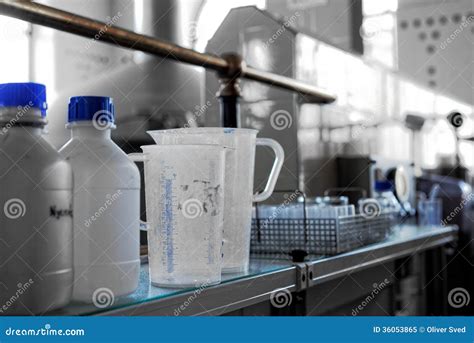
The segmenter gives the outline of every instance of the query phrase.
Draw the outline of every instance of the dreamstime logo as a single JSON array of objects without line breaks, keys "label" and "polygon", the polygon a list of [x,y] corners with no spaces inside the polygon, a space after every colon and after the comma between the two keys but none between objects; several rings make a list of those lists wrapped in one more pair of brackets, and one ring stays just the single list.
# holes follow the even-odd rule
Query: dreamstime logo
[{"label": "dreamstime logo", "polygon": [[363,24],[361,25],[359,30],[360,36],[364,39],[368,40],[373,38],[383,31],[377,23],[373,20],[365,20]]},{"label": "dreamstime logo", "polygon": [[449,116],[449,121],[453,127],[454,126],[456,128],[460,128],[463,124],[464,123],[464,119],[462,114],[458,112],[454,113]]},{"label": "dreamstime logo", "polygon": [[35,327],[31,328],[31,324],[29,328],[8,327],[4,332],[6,336],[21,337],[34,337],[43,336],[47,337],[70,336],[85,336],[85,329],[56,329],[52,327],[50,323],[46,323],[43,327]]},{"label": "dreamstime logo", "polygon": [[93,125],[96,129],[100,130],[104,130],[109,129],[113,126],[113,115],[110,111],[104,110],[99,110],[94,114],[92,119]]},{"label": "dreamstime logo", "polygon": [[456,308],[460,308],[466,306],[468,306],[470,302],[470,295],[469,293],[466,289],[459,287],[451,290],[448,295],[448,302],[451,307]]},{"label": "dreamstime logo", "polygon": [[187,35],[188,39],[192,46],[197,41],[198,23],[195,21],[193,21],[189,23],[187,29]]},{"label": "dreamstime logo", "polygon": [[26,206],[24,202],[20,199],[16,198],[12,198],[5,202],[4,207],[4,213],[7,218],[12,219],[17,219],[24,216],[26,212]]},{"label": "dreamstime logo", "polygon": [[284,110],[278,110],[274,112],[273,112],[270,117],[270,123],[272,127],[276,130],[280,131],[291,127],[292,126],[292,122],[293,120],[291,115],[288,111]]},{"label": "dreamstime logo", "polygon": [[381,214],[381,207],[379,203],[376,199],[365,199],[364,201],[363,199],[359,205],[359,211],[360,213],[363,217],[368,219],[373,218]]},{"label": "dreamstime logo", "polygon": [[182,206],[182,211],[185,218],[192,219],[197,218],[203,214],[203,206],[202,202],[197,199],[189,199],[184,202]]},{"label": "dreamstime logo", "polygon": [[94,305],[98,308],[105,308],[109,307],[113,304],[115,300],[114,293],[108,288],[102,287],[104,288],[99,288],[95,290],[92,297],[92,301]]},{"label": "dreamstime logo", "polygon": [[272,306],[278,308],[282,308],[288,306],[292,303],[292,296],[291,292],[286,289],[280,288],[282,289],[276,289],[271,293],[270,300]]}]

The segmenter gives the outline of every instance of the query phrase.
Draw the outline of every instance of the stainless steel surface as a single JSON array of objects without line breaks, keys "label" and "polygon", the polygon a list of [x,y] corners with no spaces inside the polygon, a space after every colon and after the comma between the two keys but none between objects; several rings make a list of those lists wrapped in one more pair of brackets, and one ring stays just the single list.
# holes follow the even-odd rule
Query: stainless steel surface
[{"label": "stainless steel surface", "polygon": [[[430,88],[449,94],[473,105],[474,99],[472,88],[472,76],[474,72],[472,61],[474,57],[474,50],[470,46],[474,24],[473,4],[471,0],[458,0],[446,1],[440,0],[418,1],[415,5],[412,0],[400,0],[396,17],[397,30],[393,37],[397,43],[398,63],[400,71],[411,75]],[[457,110],[453,108],[446,111]]]},{"label": "stainless steel surface", "polygon": [[[148,53],[165,58],[202,67],[224,73],[228,70],[229,66],[226,60],[220,57],[202,53],[164,41],[130,31],[111,26],[104,30],[107,24],[102,22],[90,19],[33,2],[4,1],[0,5],[0,13],[36,24],[42,25],[89,38],[95,38],[98,32],[104,32],[98,39],[101,41]],[[328,103],[335,101],[335,96],[318,88],[290,78],[257,70],[253,68],[244,66],[241,73],[241,77],[259,81],[268,84],[297,92],[315,102]]]},{"label": "stainless steel surface", "polygon": [[[454,241],[457,236],[457,227],[441,227],[419,228],[406,226],[403,234],[391,238],[385,242],[376,244],[344,254],[332,257],[316,256],[311,258],[309,262],[294,264],[285,261],[258,259],[251,259],[251,271],[247,274],[235,274],[225,275],[222,284],[206,288],[185,290],[167,289],[157,288],[149,285],[148,266],[143,264],[139,289],[136,293],[122,299],[117,299],[112,308],[106,309],[99,309],[91,305],[72,304],[62,310],[51,314],[58,315],[90,314],[95,315],[221,315],[260,303],[268,301],[275,290],[285,289],[291,292],[303,290],[332,279],[372,267],[409,255],[414,255],[425,250],[444,245]],[[183,306],[184,310],[179,310]]]},{"label": "stainless steel surface", "polygon": [[295,18],[291,22],[291,27],[298,31],[305,33],[329,42],[347,51],[355,51],[362,54],[362,39],[359,33],[362,19],[362,1],[345,0],[333,1],[323,0],[325,1],[298,1],[276,0],[267,0],[266,5],[268,11],[284,18]]},{"label": "stainless steel surface", "polygon": [[198,19],[203,6],[207,0],[162,0],[158,1],[152,0],[133,0],[134,12],[134,27],[133,31],[145,35],[174,43],[187,48],[193,48],[195,43],[195,32]]}]

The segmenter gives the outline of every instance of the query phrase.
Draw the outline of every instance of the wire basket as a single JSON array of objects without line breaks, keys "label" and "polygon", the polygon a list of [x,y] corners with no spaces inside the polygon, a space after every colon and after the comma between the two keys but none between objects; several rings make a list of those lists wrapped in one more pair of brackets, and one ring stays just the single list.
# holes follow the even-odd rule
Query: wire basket
[{"label": "wire basket", "polygon": [[384,211],[372,216],[357,214],[328,218],[308,218],[294,219],[268,218],[262,219],[256,218],[252,220],[251,247],[251,253],[255,255],[271,255],[288,256],[291,252],[300,250],[312,255],[332,255],[352,250],[370,244],[385,240],[391,232],[391,228],[396,224],[397,213]]}]

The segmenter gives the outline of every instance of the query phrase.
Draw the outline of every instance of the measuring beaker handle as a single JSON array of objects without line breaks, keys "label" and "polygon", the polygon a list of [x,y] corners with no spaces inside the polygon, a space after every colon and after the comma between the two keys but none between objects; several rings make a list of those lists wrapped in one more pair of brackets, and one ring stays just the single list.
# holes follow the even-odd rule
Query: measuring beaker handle
[{"label": "measuring beaker handle", "polygon": [[274,151],[275,155],[275,159],[266,185],[263,192],[254,194],[253,198],[253,202],[261,202],[269,198],[273,192],[278,178],[284,161],[284,151],[281,145],[276,141],[272,139],[266,138],[256,138],[256,146],[265,146],[269,147]]},{"label": "measuring beaker handle", "polygon": [[[127,154],[128,158],[132,161],[136,163],[139,162],[143,162],[147,161],[147,158],[145,154],[141,153],[129,153],[131,154]],[[150,223],[140,220],[140,225],[139,227],[141,231],[148,231],[150,228]]]}]

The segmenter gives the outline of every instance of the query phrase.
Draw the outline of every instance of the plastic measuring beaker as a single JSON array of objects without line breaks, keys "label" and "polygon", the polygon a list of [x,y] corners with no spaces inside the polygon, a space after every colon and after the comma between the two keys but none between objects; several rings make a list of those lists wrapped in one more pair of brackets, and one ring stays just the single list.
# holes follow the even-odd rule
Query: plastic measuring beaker
[{"label": "plastic measuring beaker", "polygon": [[438,226],[442,225],[442,201],[438,198],[432,199],[420,200],[418,204],[418,224],[422,226],[433,226],[438,225]]},{"label": "plastic measuring beaker", "polygon": [[[199,128],[189,128],[148,131],[158,145],[201,144],[218,144],[229,148],[226,154],[225,179],[224,192],[225,196],[224,221],[224,237],[223,254],[224,258],[223,273],[247,272],[249,264],[251,221],[252,202],[260,202],[269,198],[273,191],[284,160],[284,151],[280,144],[273,139],[257,138],[258,130],[237,128],[214,128],[203,127]],[[275,152],[275,160],[264,191],[258,194],[253,194],[255,155],[256,146],[268,146]]]},{"label": "plastic measuring beaker", "polygon": [[217,284],[221,281],[223,220],[224,201],[223,196],[225,152],[223,147],[214,145],[151,145],[142,147],[143,153],[128,154],[131,160],[145,163],[145,185],[149,264],[151,284],[162,287],[188,287]]}]

